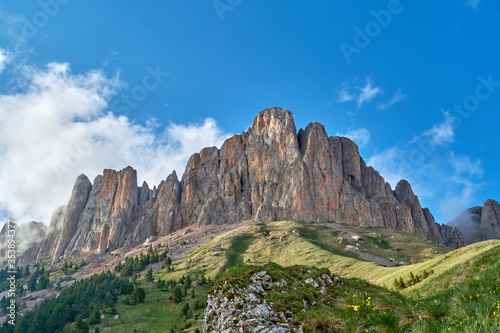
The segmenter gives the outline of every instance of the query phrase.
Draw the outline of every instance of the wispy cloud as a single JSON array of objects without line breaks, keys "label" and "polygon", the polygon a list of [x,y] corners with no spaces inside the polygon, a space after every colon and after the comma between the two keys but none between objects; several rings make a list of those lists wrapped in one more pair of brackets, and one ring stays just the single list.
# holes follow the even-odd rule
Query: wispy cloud
[{"label": "wispy cloud", "polygon": [[355,101],[357,105],[358,109],[360,109],[364,103],[372,101],[378,94],[382,93],[381,87],[374,86],[373,81],[366,77],[366,83],[360,86],[358,85],[351,89],[350,85],[348,81],[344,82],[343,86],[338,95],[338,102],[342,103],[351,101]]},{"label": "wispy cloud", "polygon": [[484,173],[484,169],[480,160],[475,161],[471,161],[470,157],[466,155],[457,155],[452,152],[448,157],[449,166],[451,171],[449,175],[449,182],[455,185],[455,187],[460,189],[458,192],[451,188],[447,191],[439,201],[439,207],[445,220],[444,222],[448,222],[457,217],[460,213],[469,208],[471,203],[474,199],[475,194],[484,185],[479,181]]},{"label": "wispy cloud", "polygon": [[377,108],[380,110],[386,110],[388,109],[395,104],[403,101],[407,99],[408,97],[408,95],[402,93],[401,88],[399,88],[394,95],[390,100],[384,103],[378,105]]},{"label": "wispy cloud", "polygon": [[32,220],[48,222],[54,209],[67,203],[74,181],[79,174],[85,173],[91,180],[105,168],[120,169],[129,165],[137,169],[139,181],[145,180],[151,185],[157,184],[174,170],[182,174],[189,156],[206,146],[219,146],[229,135],[220,129],[215,120],[208,118],[198,124],[179,124],[171,123],[164,127],[152,119],[143,125],[123,116],[117,116],[108,111],[107,103],[123,83],[117,78],[108,78],[99,70],[81,74],[73,74],[68,64],[53,63],[42,69],[32,68],[26,72],[28,85],[22,87],[14,94],[0,95],[0,174],[9,176],[0,178],[0,213],[6,213],[22,222]]},{"label": "wispy cloud", "polygon": [[484,169],[483,169],[481,161],[474,161],[476,162],[471,161],[470,157],[465,155],[455,155],[453,152],[450,156],[450,162],[452,166],[456,173],[463,176],[464,175],[469,179],[474,176],[482,177],[484,173]]},{"label": "wispy cloud", "polygon": [[6,50],[2,49],[0,49],[0,73],[4,70],[7,64],[10,60],[10,56],[8,52]]},{"label": "wispy cloud", "polygon": [[476,9],[477,9],[479,5],[482,0],[468,0],[467,3],[468,6],[473,8]]},{"label": "wispy cloud", "polygon": [[453,118],[447,111],[443,111],[444,118],[442,122],[435,124],[432,128],[422,134],[423,137],[429,137],[437,145],[441,145],[450,143],[454,142],[455,136],[453,124]]},{"label": "wispy cloud", "polygon": [[347,88],[343,88],[339,93],[338,100],[340,102],[347,102],[355,99],[355,96],[349,93],[346,89]]},{"label": "wispy cloud", "polygon": [[373,155],[367,160],[367,164],[374,167],[384,178],[394,188],[401,179],[406,179],[411,182],[411,177],[405,168],[401,167],[402,163],[401,159],[404,155],[404,151],[403,147],[394,146],[386,149]]},{"label": "wispy cloud", "polygon": [[378,87],[374,87],[372,82],[368,79],[366,84],[361,90],[361,94],[359,94],[356,100],[359,109],[365,102],[370,102],[378,94],[382,92],[380,88]]},{"label": "wispy cloud", "polygon": [[13,13],[8,13],[0,9],[0,35],[8,42],[3,48],[8,49],[11,53],[16,54],[16,57],[24,56],[32,51],[27,47],[27,39],[25,36],[24,30],[22,30],[26,28],[27,21],[26,17]]},{"label": "wispy cloud", "polygon": [[359,147],[363,147],[367,145],[370,139],[370,131],[365,128],[358,128],[360,129],[351,130],[351,129],[346,133],[345,134],[337,133],[336,136],[340,136],[349,138],[350,139],[356,143]]},{"label": "wispy cloud", "polygon": [[423,203],[432,201],[437,203],[439,214],[443,220],[438,222],[447,222],[457,216],[473,202],[475,193],[482,187],[481,179],[484,173],[480,159],[475,161],[469,155],[459,155],[454,153],[450,144],[454,142],[455,136],[452,117],[447,113],[443,111],[444,119],[435,124],[428,130],[416,136],[407,143],[397,145],[388,148],[381,152],[375,154],[368,159],[367,163],[376,169],[394,188],[401,179],[407,179],[414,187],[415,193],[421,197]]},{"label": "wispy cloud", "polygon": [[394,188],[401,179],[406,179],[411,183],[415,194],[420,197],[422,205],[427,205],[431,202],[435,202],[436,210],[432,212],[440,218],[439,223],[446,223],[457,217],[460,213],[471,206],[475,199],[475,195],[483,186],[481,180],[484,172],[480,160],[472,161],[470,156],[457,156],[448,148],[443,147],[421,164],[413,165],[410,161],[415,150],[413,145],[403,145],[389,148],[372,156],[367,160],[367,164],[373,166],[385,179]]}]

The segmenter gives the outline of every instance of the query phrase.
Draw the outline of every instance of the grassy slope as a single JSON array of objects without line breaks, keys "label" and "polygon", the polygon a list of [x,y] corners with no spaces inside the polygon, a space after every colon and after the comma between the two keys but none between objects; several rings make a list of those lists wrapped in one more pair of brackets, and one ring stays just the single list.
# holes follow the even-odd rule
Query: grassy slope
[{"label": "grassy slope", "polygon": [[[154,277],[168,280],[202,271],[213,278],[225,272],[238,272],[233,267],[240,264],[265,265],[276,274],[283,274],[303,280],[291,266],[300,265],[325,268],[338,275],[351,278],[362,278],[370,283],[355,279],[345,279],[340,293],[331,294],[333,307],[327,304],[302,312],[302,294],[292,294],[283,298],[280,293],[269,293],[276,305],[294,304],[301,313],[297,319],[302,323],[308,323],[308,332],[325,331],[314,328],[323,322],[337,329],[349,331],[347,325],[371,332],[386,330],[384,321],[391,322],[405,332],[413,325],[420,325],[425,333],[427,326],[457,332],[474,331],[486,324],[490,327],[484,332],[496,332],[500,318],[492,309],[492,304],[497,300],[500,280],[500,241],[490,241],[476,244],[451,252],[447,248],[427,242],[412,235],[381,228],[371,228],[365,229],[333,224],[309,224],[285,221],[251,225],[219,235],[199,248],[175,266],[175,272],[160,271]],[[168,332],[176,325],[174,331],[178,332],[186,321],[181,315],[181,309],[186,301],[192,306],[196,300],[206,301],[208,287],[196,287],[196,299],[185,298],[181,304],[175,304],[170,298],[171,292],[158,291],[155,287],[142,283],[148,289],[146,302],[135,306],[125,305],[121,298],[116,307],[121,318],[106,317],[99,326],[102,332]],[[363,236],[367,240],[358,244],[363,252],[369,252],[381,258],[418,263],[409,266],[389,267],[361,260],[357,254],[343,252],[346,245],[355,245],[352,234]],[[393,288],[393,279],[402,276],[407,281],[410,272],[419,275],[424,269],[435,273],[423,281],[397,293],[380,287]],[[448,312],[439,320],[432,319],[433,312],[440,311],[442,305]],[[201,323],[189,318],[194,325],[184,332],[192,332],[197,328],[201,330]],[[468,303],[459,303],[462,294],[472,297]],[[360,311],[353,312],[348,304],[361,304]],[[289,268],[273,268],[269,266],[270,261]],[[452,311],[453,307],[468,309],[469,313]],[[482,317],[475,316],[483,308],[487,310]],[[194,312],[202,319],[203,308]],[[321,295],[311,294],[314,299],[321,299]],[[448,305],[446,300],[455,300]]]},{"label": "grassy slope", "polygon": [[381,285],[385,284],[392,287],[392,281],[396,278],[403,277],[406,281],[410,273],[419,274],[425,270],[429,271],[434,270],[435,273],[425,280],[415,286],[408,288],[408,292],[416,293],[419,292],[425,294],[430,291],[443,289],[463,282],[473,278],[477,278],[481,273],[490,268],[500,259],[500,241],[496,240],[492,240],[471,245],[440,256],[432,260],[426,262],[413,265],[391,268],[377,269],[366,273],[363,278],[373,283]]},{"label": "grassy slope", "polygon": [[274,262],[282,266],[305,265],[327,268],[333,273],[350,277],[360,277],[376,283],[378,277],[386,274],[387,269],[381,265],[361,260],[358,254],[344,252],[345,245],[356,245],[351,235],[361,235],[367,240],[359,243],[359,248],[364,252],[368,252],[378,257],[386,259],[392,258],[398,261],[415,262],[426,261],[450,250],[445,247],[427,242],[417,237],[404,233],[382,228],[357,228],[350,226],[334,224],[308,224],[296,222],[283,221],[271,223],[260,223],[243,227],[218,236],[195,251],[175,266],[176,272],[172,273],[161,272],[155,276],[165,278],[179,277],[190,272],[203,271],[214,278],[225,270],[239,263],[258,265]]},{"label": "grassy slope", "polygon": [[[268,301],[297,314],[297,325],[302,323],[306,333],[321,332],[398,332],[402,333],[419,332],[445,332],[468,333],[473,332],[500,333],[500,241],[496,240],[479,243],[441,255],[425,262],[406,266],[387,268],[348,257],[331,264],[323,257],[339,260],[327,243],[318,244],[314,242],[323,242],[322,231],[317,228],[313,235],[300,232],[301,236],[307,240],[305,246],[301,241],[293,242],[271,252],[268,256],[276,258],[285,253],[287,258],[295,254],[296,261],[307,260],[338,273],[362,278],[374,284],[358,279],[344,279],[341,287],[332,289],[324,296],[311,289],[286,290],[284,295],[280,290],[268,293]],[[307,275],[308,269],[300,269],[296,266],[280,268],[269,264],[259,268],[245,268],[240,266],[230,270],[228,274],[217,281],[219,285],[225,281],[245,281],[245,273],[265,269],[280,280],[282,274],[287,275],[287,279],[303,280]],[[395,291],[375,286],[388,286],[393,289],[393,278],[401,276],[408,282],[411,271],[414,275],[419,275],[425,270],[435,272],[424,280],[410,287]],[[301,306],[301,299],[309,299],[317,302],[316,306],[305,309]],[[416,244],[406,239],[407,249],[414,249]],[[395,244],[391,242],[396,236],[388,241],[387,251]],[[307,254],[294,252],[301,249]],[[305,266],[311,265],[304,261]]]},{"label": "grassy slope", "polygon": [[119,318],[115,319],[111,316],[104,318],[99,326],[101,332],[145,332],[157,333],[170,332],[173,327],[175,332],[179,332],[186,322],[194,324],[187,329],[182,332],[194,332],[195,329],[202,331],[202,323],[196,321],[196,318],[203,318],[204,308],[195,310],[192,318],[186,319],[182,315],[182,308],[186,302],[189,303],[191,309],[193,309],[194,304],[197,300],[203,304],[206,302],[208,291],[208,286],[195,288],[195,297],[193,300],[190,294],[184,298],[180,304],[176,304],[169,298],[173,294],[169,291],[160,291],[151,284],[143,284],[147,291],[146,302],[132,306],[123,304],[123,302],[127,296],[120,297],[117,303],[116,308]]},{"label": "grassy slope", "polygon": [[[199,271],[205,271],[208,276],[215,277],[237,264],[263,265],[269,262],[274,262],[283,266],[304,265],[329,269],[333,273],[341,276],[364,279],[371,283],[393,289],[393,279],[401,277],[407,281],[411,272],[418,276],[424,271],[434,271],[434,274],[414,286],[404,289],[402,293],[423,295],[456,285],[469,279],[476,278],[500,258],[500,241],[494,240],[478,243],[453,251],[437,244],[430,243],[412,235],[382,228],[357,228],[343,225],[327,224],[308,224],[284,221],[271,223],[260,223],[244,227],[218,236],[195,251],[175,266],[176,271],[172,273],[161,272],[155,275],[165,279],[176,278]],[[358,255],[343,251],[346,245],[355,245],[354,241],[349,236],[353,234],[362,235],[367,240],[359,244],[361,250],[385,259],[394,258],[398,261],[417,262],[416,264],[394,267],[385,267],[381,265],[361,260]],[[216,247],[220,247],[221,251],[211,252]]]}]

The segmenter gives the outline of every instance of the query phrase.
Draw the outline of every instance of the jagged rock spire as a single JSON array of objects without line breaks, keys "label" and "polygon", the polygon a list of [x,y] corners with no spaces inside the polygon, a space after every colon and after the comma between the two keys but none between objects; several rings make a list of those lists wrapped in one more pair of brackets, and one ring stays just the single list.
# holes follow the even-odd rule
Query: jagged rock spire
[{"label": "jagged rock spire", "polygon": [[345,137],[329,137],[321,124],[313,123],[297,132],[291,112],[277,107],[260,111],[249,130],[226,140],[220,148],[208,147],[192,155],[180,180],[175,172],[151,190],[146,183],[138,188],[136,171],[129,166],[122,171],[104,170],[103,176],[97,176],[92,186],[84,175],[78,178],[65,215],[63,228],[53,251],[55,258],[82,250],[102,252],[139,245],[149,238],[164,235],[189,225],[228,224],[250,219],[259,221],[288,220],[313,221],[317,222],[332,221],[366,227],[371,226],[389,227],[416,234],[427,239],[456,247],[465,245],[463,238],[450,227],[436,225],[431,213],[421,207],[408,182],[401,180],[394,192],[376,170],[366,166],[355,143]]}]

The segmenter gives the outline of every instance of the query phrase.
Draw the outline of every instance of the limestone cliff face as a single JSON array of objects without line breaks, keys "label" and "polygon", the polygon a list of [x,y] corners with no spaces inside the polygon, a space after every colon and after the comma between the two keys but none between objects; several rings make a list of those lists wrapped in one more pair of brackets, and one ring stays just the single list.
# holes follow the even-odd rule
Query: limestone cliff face
[{"label": "limestone cliff face", "polygon": [[402,180],[393,191],[377,171],[365,164],[355,143],[345,137],[329,137],[321,124],[313,123],[297,132],[291,112],[272,107],[259,113],[248,131],[226,140],[220,148],[210,147],[192,155],[180,180],[175,172],[151,190],[145,182],[138,188],[136,171],[129,167],[121,171],[105,170],[102,176],[97,176],[92,185],[84,175],[78,178],[64,216],[62,228],[52,238],[56,245],[39,255],[53,255],[54,259],[80,251],[93,251],[104,252],[139,245],[151,237],[162,236],[190,225],[228,224],[250,219],[259,221],[292,220],[321,222],[332,221],[365,227],[372,226],[389,227],[418,235],[429,240],[455,247],[466,245],[462,235],[452,227],[436,224],[431,213],[422,208],[409,183]]},{"label": "limestone cliff face", "polygon": [[498,239],[500,238],[500,205],[497,201],[489,199],[483,203],[483,208],[481,217],[480,234],[481,240]]},{"label": "limestone cliff face", "polygon": [[497,201],[489,199],[489,200],[484,201],[482,208],[481,206],[473,207],[465,211],[454,220],[448,223],[451,226],[457,227],[464,235],[466,240],[469,244],[492,239],[500,239],[500,205]]},{"label": "limestone cliff face", "polygon": [[85,175],[80,175],[77,179],[73,189],[71,197],[67,207],[67,209],[62,228],[61,233],[56,246],[54,254],[56,258],[63,255],[69,243],[76,233],[78,235],[79,221],[80,217],[87,203],[88,197],[92,187],[92,185],[89,180]]},{"label": "limestone cliff face", "polygon": [[98,249],[100,252],[104,252],[110,248],[114,249],[122,247],[125,243],[127,235],[132,231],[135,226],[134,220],[136,215],[143,213],[134,209],[137,205],[139,192],[137,186],[137,178],[136,171],[129,166],[122,171],[104,170],[103,175],[96,176],[92,185],[85,175],[79,176],[75,184],[71,198],[67,206],[62,228],[54,251],[50,254],[56,260],[65,254],[82,251],[86,252]]}]

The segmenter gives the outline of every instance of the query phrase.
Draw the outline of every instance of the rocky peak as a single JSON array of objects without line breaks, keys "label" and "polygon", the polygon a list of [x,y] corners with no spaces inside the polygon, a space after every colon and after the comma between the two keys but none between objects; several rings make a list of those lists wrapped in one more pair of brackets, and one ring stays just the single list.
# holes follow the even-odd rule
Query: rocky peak
[{"label": "rocky peak", "polygon": [[256,149],[258,144],[265,152],[269,149],[273,149],[283,157],[290,161],[299,157],[299,152],[296,127],[291,112],[278,108],[272,108],[261,111],[253,121],[252,129],[250,134],[249,141]]},{"label": "rocky peak", "polygon": [[[405,180],[401,180],[397,185],[394,194],[397,200],[409,207],[410,207],[412,216],[413,224],[411,227],[412,231],[411,232],[421,237],[426,238],[435,242],[443,244],[447,242],[443,237],[444,229],[439,229],[437,224],[435,222],[434,218],[428,209],[422,209],[418,198],[414,193],[409,182]],[[445,232],[449,235],[453,233],[453,230]],[[464,246],[466,242],[462,242],[459,246]]]},{"label": "rocky peak", "polygon": [[449,225],[458,228],[463,234],[468,244],[479,242],[481,239],[480,229],[481,227],[481,220],[483,207],[478,206],[467,209],[463,212],[456,218],[452,221],[447,224]]},{"label": "rocky peak", "polygon": [[104,213],[101,217],[110,218],[117,215],[127,206],[133,205],[137,203],[137,197],[138,193],[137,188],[137,172],[131,167],[129,166],[118,172],[113,170],[107,169],[104,170],[101,186],[99,193],[100,199],[106,201]]},{"label": "rocky peak", "polygon": [[[34,261],[37,257],[39,248],[36,246],[38,242],[47,236],[47,226],[41,222],[33,221],[15,225],[16,231],[16,248],[19,254],[24,254],[17,258],[17,263],[21,265],[25,265]],[[2,265],[7,264],[6,255],[7,255],[8,245],[9,227],[7,222],[2,228],[0,232],[0,257]]]},{"label": "rocky peak", "polygon": [[481,224],[481,228],[488,234],[488,230],[492,231],[496,237],[491,238],[498,238],[498,232],[500,217],[500,204],[496,201],[491,199],[487,199],[489,200],[484,201],[483,206]]},{"label": "rocky peak", "polygon": [[324,147],[322,148],[328,147],[328,136],[326,132],[325,127],[321,124],[315,122],[307,125],[305,129],[300,129],[298,133],[298,139],[300,150],[302,156],[306,155],[306,152],[316,148]]},{"label": "rocky peak", "polygon": [[284,134],[285,135],[289,134],[296,135],[296,130],[294,120],[291,112],[278,107],[266,109],[258,113],[258,114],[254,119],[252,126],[252,132],[255,135],[261,135],[264,133]]},{"label": "rocky peak", "polygon": [[347,138],[343,137],[334,138],[334,140],[338,141],[341,148],[342,156],[343,175],[345,180],[355,189],[365,195],[361,182],[361,159],[358,146],[351,140]]},{"label": "rocky peak", "polygon": [[86,175],[81,174],[77,179],[74,185],[70,199],[68,203],[66,212],[60,237],[54,253],[54,258],[58,258],[63,255],[69,243],[77,230],[78,222],[87,202],[92,186],[92,185]]},{"label": "rocky peak", "polygon": [[[120,171],[105,169],[102,175],[97,176],[92,185],[85,175],[80,175],[75,184],[72,195],[67,207],[60,234],[57,238],[57,244],[54,251],[49,251],[48,255],[53,255],[53,259],[57,260],[61,255],[82,251],[89,251],[97,249],[101,252],[110,247],[120,247],[125,243],[126,234],[130,232],[131,224],[135,213],[142,213],[136,211],[139,203],[139,190],[137,186],[137,176],[136,171],[130,166]],[[143,194],[144,201],[149,196],[147,184]],[[107,236],[101,238],[101,233]]]},{"label": "rocky peak", "polygon": [[463,212],[454,220],[448,223],[450,225],[458,228],[464,235],[468,243],[473,243],[493,239],[500,239],[500,205],[496,200],[489,199],[483,202],[483,206],[478,206],[470,208]]},{"label": "rocky peak", "polygon": [[259,221],[294,220],[313,222],[332,221],[366,227],[388,227],[416,234],[427,239],[456,247],[464,245],[451,227],[437,225],[429,211],[423,210],[409,183],[401,180],[394,192],[378,172],[365,164],[355,143],[348,138],[328,136],[324,126],[313,122],[297,133],[291,112],[278,108],[270,108],[259,112],[248,131],[227,139],[221,147],[208,147],[192,155],[180,180],[175,171],[151,190],[147,183],[137,188],[137,173],[130,166],[120,171],[104,170],[103,175],[96,177],[92,185],[84,175],[78,178],[64,216],[63,226],[57,237],[56,251],[48,251],[56,258],[83,250],[104,252],[136,246],[151,238],[165,235],[190,225],[229,224],[249,219]]}]

